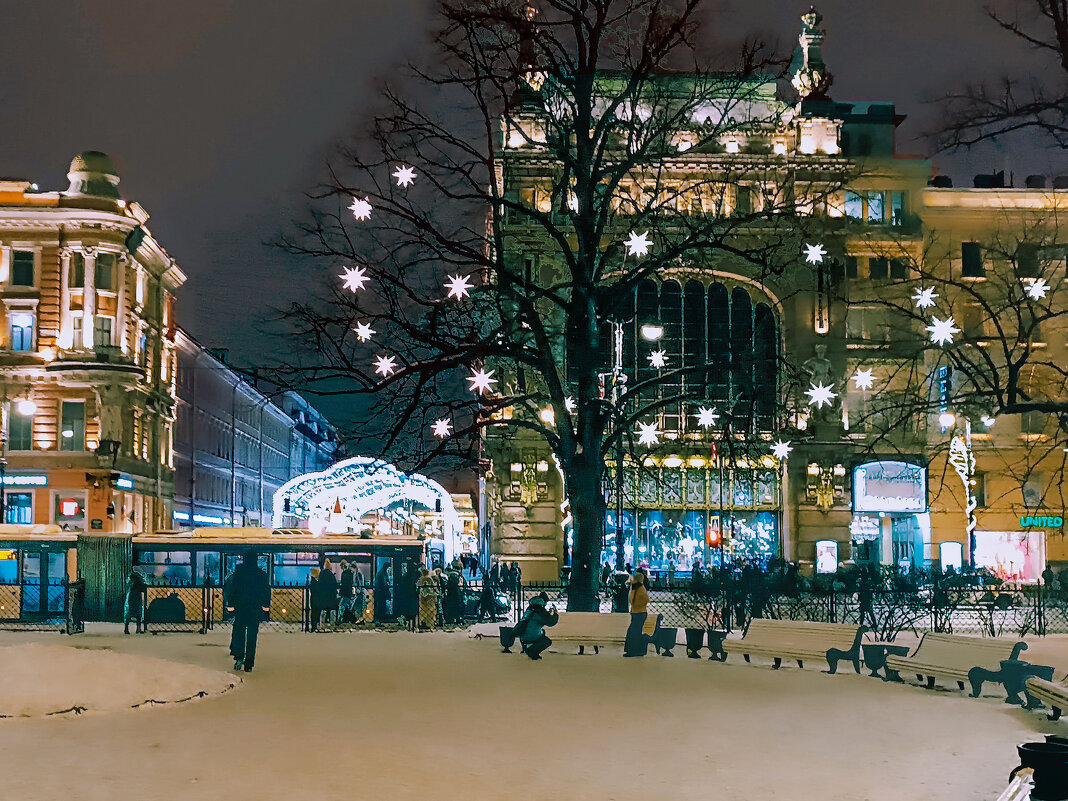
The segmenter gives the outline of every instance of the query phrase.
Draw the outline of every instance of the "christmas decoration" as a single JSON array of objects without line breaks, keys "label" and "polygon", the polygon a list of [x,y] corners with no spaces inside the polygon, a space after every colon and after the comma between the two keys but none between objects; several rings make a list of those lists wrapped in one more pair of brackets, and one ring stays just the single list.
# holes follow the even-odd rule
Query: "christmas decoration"
[{"label": "christmas decoration", "polygon": [[651,367],[659,369],[665,367],[666,361],[666,351],[661,350],[651,352],[648,357]]},{"label": "christmas decoration", "polygon": [[352,204],[348,207],[353,213],[355,220],[365,220],[369,219],[372,208],[368,198],[359,199],[354,197]]},{"label": "christmas decoration", "polygon": [[872,389],[874,380],[873,375],[873,369],[868,369],[864,370],[858,369],[852,378],[855,383],[856,388],[866,390]]},{"label": "christmas decoration", "polygon": [[375,361],[375,373],[387,377],[393,374],[396,366],[394,357],[388,357],[384,355],[379,355]]},{"label": "christmas decoration", "polygon": [[492,385],[497,383],[497,379],[493,378],[494,370],[485,371],[484,369],[475,370],[466,380],[471,383],[469,389],[481,395],[492,391]]},{"label": "christmas decoration", "polygon": [[703,428],[707,428],[715,426],[720,416],[716,411],[715,407],[709,408],[702,407],[698,411],[697,415],[698,425]]},{"label": "christmas decoration", "polygon": [[643,423],[639,423],[639,444],[645,446],[653,446],[658,444],[659,440],[659,431],[655,423],[647,424]]},{"label": "christmas decoration", "polygon": [[830,386],[825,386],[822,383],[812,386],[806,393],[809,397],[809,405],[816,405],[818,409],[826,405],[830,405],[835,397],[837,397],[837,393],[833,392],[833,384]]},{"label": "christmas decoration", "polygon": [[357,323],[356,327],[352,330],[354,330],[359,341],[364,342],[369,341],[376,332],[371,328],[369,324],[363,323]]},{"label": "christmas decoration", "polygon": [[936,344],[943,345],[953,342],[954,334],[960,333],[960,329],[956,328],[952,316],[943,321],[936,317],[932,317],[932,323],[925,328],[931,335],[931,341]]},{"label": "christmas decoration", "polygon": [[981,421],[985,427],[989,428],[993,426],[997,422],[995,418],[989,415],[984,415],[981,417]]},{"label": "christmas decoration", "polygon": [[432,433],[439,438],[443,438],[448,437],[451,433],[451,422],[446,418],[436,420],[432,425]]},{"label": "christmas decoration", "polygon": [[926,309],[935,305],[935,298],[939,297],[932,288],[921,288],[916,290],[913,298],[917,307],[921,309]]},{"label": "christmas decoration", "polygon": [[792,449],[791,444],[780,440],[773,445],[772,452],[775,457],[781,461],[784,461],[788,456]]},{"label": "christmas decoration", "polygon": [[648,231],[641,234],[631,232],[626,243],[629,255],[634,256],[639,258],[647,255],[652,243],[650,241]]},{"label": "christmas decoration", "polygon": [[805,245],[805,261],[812,264],[822,263],[825,256],[826,252],[823,246],[819,244],[814,245]]},{"label": "christmas decoration", "polygon": [[1034,300],[1040,300],[1044,298],[1051,288],[1044,279],[1030,279],[1025,292]]},{"label": "christmas decoration", "polygon": [[411,167],[406,165],[401,165],[392,174],[396,180],[398,186],[406,188],[412,184],[416,176],[415,170]]},{"label": "christmas decoration", "polygon": [[461,299],[467,296],[472,285],[468,280],[466,276],[449,276],[449,281],[444,285],[449,289],[447,297]]},{"label": "christmas decoration", "polygon": [[577,406],[576,402],[573,398],[569,397],[565,399],[565,408],[569,413],[573,413],[576,410]]},{"label": "christmas decoration", "polygon": [[345,288],[354,292],[363,288],[364,284],[369,280],[365,270],[359,267],[351,268],[346,268],[344,274],[338,276],[343,280]]}]

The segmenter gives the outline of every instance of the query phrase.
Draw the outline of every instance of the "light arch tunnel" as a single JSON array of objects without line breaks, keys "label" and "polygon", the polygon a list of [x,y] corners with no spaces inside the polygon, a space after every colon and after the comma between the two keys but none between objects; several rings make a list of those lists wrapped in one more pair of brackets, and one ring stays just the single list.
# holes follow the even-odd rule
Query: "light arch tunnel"
[{"label": "light arch tunnel", "polygon": [[[774,429],[779,385],[780,329],[771,299],[755,286],[748,288],[738,282],[730,288],[723,283],[695,275],[656,280],[649,278],[640,281],[633,292],[623,297],[615,316],[624,321],[623,370],[640,382],[681,367],[698,367],[706,362],[717,366],[707,370],[663,379],[657,391],[665,396],[685,392],[694,402],[703,398],[723,411],[739,400],[752,399],[752,410],[738,408],[740,416],[751,416],[757,431]],[[686,419],[689,411],[682,402],[663,410],[663,427],[668,430],[683,430],[693,425]],[[644,342],[639,332],[646,323],[663,326],[663,337],[655,344]],[[653,349],[666,352],[666,367],[662,372],[650,366],[648,355]],[[601,348],[605,354],[611,354],[611,327],[604,327]]]},{"label": "light arch tunnel", "polygon": [[431,520],[443,541],[444,558],[448,564],[460,551],[459,536],[462,531],[462,523],[449,493],[437,481],[416,473],[405,473],[387,462],[369,457],[354,457],[337,463],[325,471],[301,475],[286,482],[274,493],[273,510],[276,527],[294,526],[307,528],[316,534],[366,531],[371,526],[363,520],[367,515],[379,512],[410,515],[409,504],[420,507],[418,517]]}]

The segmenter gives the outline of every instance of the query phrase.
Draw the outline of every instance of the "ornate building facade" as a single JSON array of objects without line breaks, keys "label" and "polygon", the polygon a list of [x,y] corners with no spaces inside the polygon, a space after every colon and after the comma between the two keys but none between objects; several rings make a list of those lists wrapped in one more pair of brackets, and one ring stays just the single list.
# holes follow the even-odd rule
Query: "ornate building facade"
[{"label": "ornate building facade", "polygon": [[[976,188],[958,189],[932,178],[932,163],[898,153],[894,134],[902,119],[890,103],[834,102],[825,95],[831,81],[820,54],[820,17],[807,13],[792,67],[799,102],[781,100],[773,77],[748,78],[745,108],[753,122],[734,126],[719,141],[694,148],[705,120],[696,116],[674,136],[677,154],[657,169],[656,181],[704,187],[697,193],[676,192],[677,212],[740,218],[779,204],[786,193],[809,241],[817,241],[827,256],[807,270],[769,276],[725,255],[691,259],[641,282],[620,322],[622,369],[630,384],[658,380],[652,354],[667,365],[722,364],[723,370],[660,382],[660,397],[686,397],[658,411],[659,442],[607,465],[605,560],[613,560],[617,526],[622,529],[625,561],[680,572],[730,556],[785,557],[812,569],[827,569],[847,560],[920,566],[983,563],[1012,578],[1031,580],[1044,559],[1067,561],[1060,490],[1064,436],[1051,414],[1006,415],[994,421],[965,391],[954,361],[926,340],[931,316],[955,316],[959,345],[978,353],[999,335],[1015,347],[1042,348],[1054,364],[1066,347],[1063,319],[1055,314],[1039,340],[1030,299],[1013,306],[1032,318],[1009,331],[999,326],[997,305],[982,301],[990,292],[1017,293],[1041,274],[1052,287],[1045,308],[1064,308],[1065,253],[1055,230],[1038,231],[1068,205],[1068,193],[1029,181],[1029,188],[998,187],[977,176]],[[486,435],[486,515],[493,553],[505,561],[519,561],[530,579],[554,579],[569,562],[568,506],[550,450],[535,434],[490,428]],[[553,213],[555,167],[544,143],[543,110],[529,100],[505,124],[497,174],[506,195],[544,213]],[[562,279],[553,246],[521,218],[505,221],[504,244],[518,271],[539,287]],[[1062,373],[1030,384],[1055,400],[1068,398]],[[912,292],[937,285],[943,307],[916,308]],[[950,446],[972,463],[960,475],[950,460]],[[1041,266],[1021,269],[1021,254],[1040,253]],[[744,425],[724,426],[719,418],[738,418],[738,403],[745,402]],[[825,403],[812,404],[806,389],[829,389]],[[772,454],[775,441],[790,446],[784,459]],[[605,343],[606,373],[613,369],[611,343]],[[647,191],[638,179],[623,194]]]}]

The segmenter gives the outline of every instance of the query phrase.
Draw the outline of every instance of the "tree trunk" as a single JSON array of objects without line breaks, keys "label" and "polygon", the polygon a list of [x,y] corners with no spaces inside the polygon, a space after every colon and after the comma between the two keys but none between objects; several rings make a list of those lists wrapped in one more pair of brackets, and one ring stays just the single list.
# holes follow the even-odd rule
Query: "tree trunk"
[{"label": "tree trunk", "polygon": [[599,611],[598,580],[603,538],[604,512],[604,500],[601,478],[602,470],[582,459],[577,459],[573,469],[568,472],[567,488],[573,522],[573,548],[568,600],[568,611]]}]

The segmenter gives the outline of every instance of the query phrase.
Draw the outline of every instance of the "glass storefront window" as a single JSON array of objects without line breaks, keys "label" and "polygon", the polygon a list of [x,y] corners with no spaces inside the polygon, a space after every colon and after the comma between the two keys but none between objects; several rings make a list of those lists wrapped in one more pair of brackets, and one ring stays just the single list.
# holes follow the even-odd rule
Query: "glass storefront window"
[{"label": "glass storefront window", "polygon": [[686,471],[686,504],[694,506],[704,506],[706,502],[706,471],[702,469],[690,469]]},{"label": "glass storefront window", "polygon": [[734,474],[734,484],[733,488],[734,506],[749,507],[754,506],[753,497],[753,472],[749,470],[736,470]]}]

